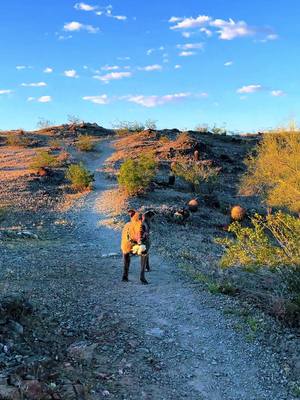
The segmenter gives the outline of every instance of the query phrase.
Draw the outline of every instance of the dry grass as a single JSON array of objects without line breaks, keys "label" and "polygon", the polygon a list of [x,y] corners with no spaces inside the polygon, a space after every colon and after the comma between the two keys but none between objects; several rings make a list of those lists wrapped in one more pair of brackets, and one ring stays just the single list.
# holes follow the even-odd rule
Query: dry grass
[{"label": "dry grass", "polygon": [[25,176],[32,172],[30,165],[34,156],[36,152],[32,149],[14,148],[0,147],[0,182],[2,183],[14,180],[20,177]]}]

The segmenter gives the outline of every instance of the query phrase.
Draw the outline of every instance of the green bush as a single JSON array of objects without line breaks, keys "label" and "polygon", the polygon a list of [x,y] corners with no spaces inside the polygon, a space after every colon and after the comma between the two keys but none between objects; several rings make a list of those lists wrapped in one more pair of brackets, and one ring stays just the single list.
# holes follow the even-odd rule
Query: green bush
[{"label": "green bush", "polygon": [[8,146],[21,147],[28,147],[31,145],[32,141],[31,139],[25,136],[17,134],[11,134],[7,137],[6,142]]},{"label": "green bush", "polygon": [[85,152],[92,151],[93,151],[95,146],[93,139],[93,137],[88,135],[80,135],[76,143],[75,144],[76,148],[81,151],[87,151]]},{"label": "green bush", "polygon": [[201,161],[187,160],[183,158],[173,163],[172,168],[174,174],[182,178],[187,182],[190,183],[193,191],[199,192],[201,188],[201,184],[205,182],[211,185],[215,184],[219,173],[220,169],[211,165],[211,163]]},{"label": "green bush", "polygon": [[143,154],[137,160],[128,159],[122,164],[118,178],[118,182],[120,187],[124,188],[129,195],[134,195],[145,191],[149,186],[155,175],[157,164],[152,154]]},{"label": "green bush", "polygon": [[253,153],[246,162],[248,169],[242,180],[241,184],[240,193],[248,195],[256,194],[261,195],[268,207],[276,207],[285,208],[300,215],[300,130],[295,127],[293,131],[289,128],[265,133],[261,141]]},{"label": "green bush", "polygon": [[40,150],[36,155],[33,160],[31,164],[31,168],[35,169],[46,168],[55,168],[60,166],[60,163],[56,156],[55,156],[51,154],[46,150]]},{"label": "green bush", "polygon": [[73,164],[69,166],[67,171],[66,174],[66,178],[70,181],[72,188],[78,191],[83,191],[87,189],[91,189],[92,188],[92,184],[94,180],[94,175],[81,163],[79,164]]},{"label": "green bush", "polygon": [[251,218],[252,227],[242,227],[241,223],[235,222],[229,226],[229,232],[233,233],[235,238],[216,239],[217,242],[225,247],[225,253],[220,262],[221,267],[239,266],[248,267],[267,267],[271,268],[280,267],[300,267],[300,219],[278,211],[277,213],[263,217],[257,214]]}]

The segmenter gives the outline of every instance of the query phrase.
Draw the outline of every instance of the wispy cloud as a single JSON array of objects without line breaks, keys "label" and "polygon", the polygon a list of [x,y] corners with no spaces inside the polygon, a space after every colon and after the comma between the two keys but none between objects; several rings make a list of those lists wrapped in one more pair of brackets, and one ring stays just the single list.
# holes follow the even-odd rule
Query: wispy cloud
[{"label": "wispy cloud", "polygon": [[228,67],[233,65],[233,61],[228,61],[223,64],[225,65],[223,66]]},{"label": "wispy cloud", "polygon": [[80,3],[76,3],[74,6],[74,7],[76,10],[89,11],[94,11],[98,9],[98,7],[96,6],[92,6],[88,4],[81,2]]},{"label": "wispy cloud", "polygon": [[70,70],[65,70],[64,72],[64,76],[68,77],[69,78],[78,78],[78,76],[76,70],[72,69]]},{"label": "wispy cloud", "polygon": [[174,67],[174,69],[180,69],[183,67],[179,64],[176,64]]},{"label": "wispy cloud", "polygon": [[204,45],[204,43],[187,43],[183,44],[179,44],[178,43],[177,48],[184,50],[190,50],[199,49],[203,49]]},{"label": "wispy cloud", "polygon": [[242,94],[249,94],[257,92],[262,90],[263,89],[262,85],[258,84],[253,84],[251,85],[243,86],[237,90],[237,93]]},{"label": "wispy cloud", "polygon": [[100,104],[102,105],[107,104],[109,103],[109,99],[107,95],[105,94],[101,95],[95,96],[85,96],[84,95],[83,100],[91,102],[96,104]]},{"label": "wispy cloud", "polygon": [[274,40],[278,38],[278,35],[271,31],[270,28],[259,28],[248,25],[245,21],[234,21],[231,17],[229,20],[215,19],[207,15],[200,15],[196,17],[183,18],[179,17],[173,17],[169,19],[169,23],[174,24],[170,26],[171,30],[185,31],[181,34],[188,39],[193,32],[199,31],[205,33],[208,37],[212,36],[215,31],[221,40],[232,40],[239,37],[259,36],[263,36],[263,41]]},{"label": "wispy cloud", "polygon": [[158,71],[162,70],[163,67],[162,66],[158,64],[153,64],[155,65],[149,65],[144,67],[140,67],[137,69],[142,70],[147,72],[154,71]]},{"label": "wispy cloud", "polygon": [[127,71],[122,71],[118,72],[113,72],[103,75],[96,75],[92,77],[105,83],[109,83],[112,80],[119,80],[124,78],[128,78],[132,76],[132,73]]},{"label": "wispy cloud", "polygon": [[73,22],[65,23],[63,30],[69,32],[73,32],[85,30],[86,31],[89,33],[94,33],[92,34],[99,32],[99,28],[91,25],[86,25],[76,21],[71,21]]},{"label": "wispy cloud", "polygon": [[182,57],[186,57],[193,56],[197,54],[195,51],[183,51],[179,53],[179,56]]},{"label": "wispy cloud", "polygon": [[43,87],[47,86],[47,83],[43,82],[37,82],[33,83],[22,83],[21,86],[24,87]]},{"label": "wispy cloud", "polygon": [[277,97],[281,97],[285,95],[285,92],[281,90],[272,90],[271,93],[272,96]]},{"label": "wispy cloud", "polygon": [[23,65],[17,65],[16,68],[18,70],[31,69],[32,67],[31,66]]},{"label": "wispy cloud", "polygon": [[44,96],[42,96],[37,99],[38,102],[41,103],[48,103],[52,101],[52,97],[48,95]]},{"label": "wispy cloud", "polygon": [[169,22],[174,23],[175,21],[176,25],[172,25],[170,29],[174,30],[181,29],[188,29],[202,27],[202,26],[207,24],[211,19],[211,17],[204,15],[199,15],[198,17],[194,18],[193,17],[187,18],[172,17],[169,21]]},{"label": "wispy cloud", "polygon": [[107,71],[111,71],[120,69],[121,67],[117,65],[111,65],[113,66],[108,65],[104,65],[106,66],[101,67],[101,70]]},{"label": "wispy cloud", "polygon": [[138,95],[134,96],[130,96],[126,97],[129,102],[132,102],[140,105],[144,107],[150,108],[162,105],[179,101],[187,98],[191,96],[191,94],[189,93],[174,93],[176,94],[171,94],[160,96],[155,95],[151,96]]},{"label": "wispy cloud", "polygon": [[47,67],[42,71],[45,73],[49,74],[53,72],[53,68],[49,67]]},{"label": "wispy cloud", "polygon": [[0,91],[0,95],[8,94],[12,94],[10,93],[14,92],[10,89],[1,89]]}]

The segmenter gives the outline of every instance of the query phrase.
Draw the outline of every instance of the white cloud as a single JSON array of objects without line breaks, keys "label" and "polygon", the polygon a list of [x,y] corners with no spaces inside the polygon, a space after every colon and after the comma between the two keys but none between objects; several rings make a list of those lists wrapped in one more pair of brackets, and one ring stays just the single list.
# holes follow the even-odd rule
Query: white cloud
[{"label": "white cloud", "polygon": [[73,22],[65,23],[64,28],[65,31],[71,32],[85,30],[89,33],[95,33],[99,32],[99,28],[91,25],[86,25],[76,21],[71,21]]},{"label": "white cloud", "polygon": [[95,6],[92,6],[88,4],[82,2],[80,3],[76,3],[74,7],[75,9],[85,11],[94,11],[99,7]]},{"label": "white cloud", "polygon": [[132,73],[130,72],[126,72],[123,71],[119,72],[113,72],[103,75],[95,75],[93,78],[101,81],[105,83],[109,83],[112,80],[119,80],[125,78],[131,77],[132,75]]},{"label": "white cloud", "polygon": [[192,51],[183,51],[179,53],[179,56],[182,57],[187,57],[192,56],[197,54],[196,52]]},{"label": "white cloud", "polygon": [[47,67],[42,71],[45,73],[49,74],[53,72],[53,68],[49,67]]},{"label": "white cloud", "polygon": [[107,95],[105,94],[101,95],[95,96],[85,96],[84,95],[83,100],[89,101],[96,104],[102,104],[100,105],[107,104],[108,104],[109,100]]},{"label": "white cloud", "polygon": [[122,21],[127,20],[127,16],[121,15],[112,15],[112,17],[118,20]]},{"label": "white cloud", "polygon": [[116,70],[120,69],[120,66],[114,65],[112,66],[106,65],[102,67],[101,66],[101,70],[108,71]]},{"label": "white cloud", "polygon": [[258,84],[254,85],[250,85],[244,86],[238,89],[237,92],[237,93],[244,94],[254,93],[259,91],[262,90],[262,86]]},{"label": "white cloud", "polygon": [[44,87],[48,85],[44,82],[37,82],[35,83],[22,83],[21,86],[24,87]]},{"label": "white cloud", "polygon": [[52,101],[52,97],[50,96],[42,96],[38,98],[37,101],[41,103],[47,103]]},{"label": "white cloud", "polygon": [[210,22],[210,25],[216,28],[219,35],[219,38],[223,40],[231,40],[238,37],[252,36],[256,33],[255,29],[254,29],[250,27],[243,21],[238,21],[236,23],[233,19],[229,19],[229,21],[227,21],[220,19],[214,19],[216,20]]},{"label": "white cloud", "polygon": [[200,33],[201,32],[205,33],[207,37],[211,37],[213,34],[214,33],[210,30],[204,27],[200,29]]},{"label": "white cloud", "polygon": [[188,29],[202,27],[202,26],[207,24],[211,19],[211,17],[204,15],[199,15],[196,19],[192,17],[183,19],[179,19],[176,21],[170,21],[169,19],[169,22],[177,22],[177,24],[169,28],[173,30],[178,29]]},{"label": "white cloud", "polygon": [[276,97],[280,97],[285,95],[285,92],[281,90],[272,90],[271,93],[272,96]]},{"label": "white cloud", "polygon": [[174,69],[180,69],[183,67],[179,64],[176,64],[174,67]]},{"label": "white cloud", "polygon": [[11,94],[13,91],[9,89],[3,89],[1,90],[0,91],[0,95],[7,94]]},{"label": "white cloud", "polygon": [[233,61],[228,61],[224,63],[224,66],[228,67],[233,65]]},{"label": "white cloud", "polygon": [[130,102],[132,102],[148,108],[150,108],[165,104],[175,102],[189,97],[192,95],[189,93],[174,93],[176,94],[172,94],[161,96],[155,96],[157,95],[149,96],[140,95],[132,96],[128,96],[127,99]]},{"label": "white cloud", "polygon": [[155,65],[150,65],[143,67],[139,67],[139,70],[142,70],[148,72],[153,71],[157,71],[162,70],[162,66],[158,64],[153,64]]},{"label": "white cloud", "polygon": [[64,72],[64,76],[71,78],[78,78],[78,76],[76,70],[72,69],[70,70],[65,70]]},{"label": "white cloud", "polygon": [[182,32],[182,35],[183,37],[188,39],[189,38],[193,35],[192,34],[191,32]]},{"label": "white cloud", "polygon": [[118,60],[125,61],[123,60],[127,61],[125,60],[129,60],[132,59],[128,56],[124,56],[126,57],[117,57]]},{"label": "white cloud", "polygon": [[183,20],[183,18],[173,16],[173,17],[170,18],[168,22],[173,23],[175,23]]},{"label": "white cloud", "polygon": [[148,56],[152,54],[153,53],[155,49],[151,48],[152,49],[148,49],[146,53]]},{"label": "white cloud", "polygon": [[27,100],[29,102],[36,100],[35,99],[35,97],[28,97]]},{"label": "white cloud", "polygon": [[27,68],[28,67],[23,65],[20,65],[16,66],[17,71],[18,70],[22,70]]},{"label": "white cloud", "polygon": [[187,43],[185,44],[179,44],[178,43],[177,48],[184,50],[202,49],[203,49],[204,45],[203,43]]}]

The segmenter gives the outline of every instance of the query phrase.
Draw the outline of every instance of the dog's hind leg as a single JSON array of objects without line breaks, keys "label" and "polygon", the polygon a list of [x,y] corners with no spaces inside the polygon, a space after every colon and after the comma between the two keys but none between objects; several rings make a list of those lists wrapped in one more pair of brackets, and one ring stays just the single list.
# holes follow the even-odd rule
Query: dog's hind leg
[{"label": "dog's hind leg", "polygon": [[141,270],[140,279],[143,284],[148,284],[148,282],[145,277],[145,273],[147,258],[147,256],[143,255],[141,255]]},{"label": "dog's hind leg", "polygon": [[124,267],[122,281],[127,282],[128,282],[128,278],[130,263],[130,253],[128,253],[123,255]]},{"label": "dog's hind leg", "polygon": [[146,264],[145,268],[146,272],[148,272],[152,269],[150,269],[149,258],[149,254],[148,254],[144,257],[146,257]]}]

